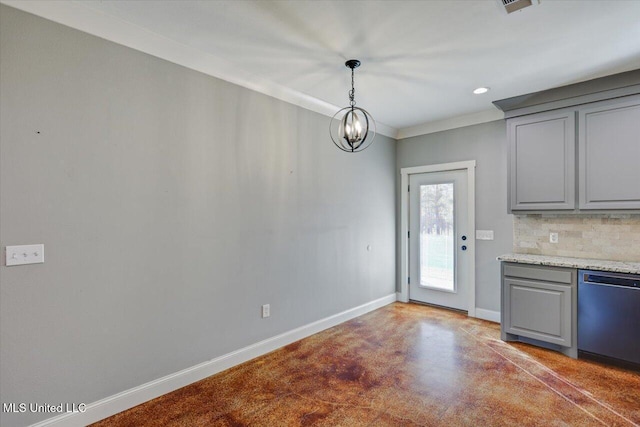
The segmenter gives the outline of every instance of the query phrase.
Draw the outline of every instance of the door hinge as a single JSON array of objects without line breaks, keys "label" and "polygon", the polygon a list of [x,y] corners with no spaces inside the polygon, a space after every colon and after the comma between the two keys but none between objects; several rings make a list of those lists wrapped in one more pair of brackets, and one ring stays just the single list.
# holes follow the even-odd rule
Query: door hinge
[{"label": "door hinge", "polygon": [[408,277],[408,284],[410,284],[410,277]]},{"label": "door hinge", "polygon": [[410,231],[408,231],[408,238],[410,238]]},{"label": "door hinge", "polygon": [[406,191],[410,192],[410,185],[409,184],[407,188],[409,189]]}]

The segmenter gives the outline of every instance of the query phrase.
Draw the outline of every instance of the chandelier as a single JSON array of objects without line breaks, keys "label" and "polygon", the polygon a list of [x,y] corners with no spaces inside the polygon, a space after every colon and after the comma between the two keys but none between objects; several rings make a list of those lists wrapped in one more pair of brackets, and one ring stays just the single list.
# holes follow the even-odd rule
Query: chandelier
[{"label": "chandelier", "polygon": [[356,107],[354,81],[354,70],[361,65],[360,60],[352,59],[345,62],[346,67],[351,68],[351,89],[349,92],[349,97],[350,105],[339,110],[332,118],[330,124],[330,131],[331,139],[337,147],[346,152],[357,152],[362,151],[371,145],[376,133],[376,127],[375,122],[370,114],[365,110],[359,107]]}]

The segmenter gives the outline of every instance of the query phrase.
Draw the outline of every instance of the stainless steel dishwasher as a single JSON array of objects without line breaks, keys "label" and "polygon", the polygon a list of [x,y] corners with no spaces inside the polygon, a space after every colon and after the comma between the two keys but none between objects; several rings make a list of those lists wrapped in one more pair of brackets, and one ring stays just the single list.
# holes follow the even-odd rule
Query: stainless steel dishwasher
[{"label": "stainless steel dishwasher", "polygon": [[640,275],[636,275],[587,270],[578,270],[578,348],[580,352],[611,358],[640,365]]}]

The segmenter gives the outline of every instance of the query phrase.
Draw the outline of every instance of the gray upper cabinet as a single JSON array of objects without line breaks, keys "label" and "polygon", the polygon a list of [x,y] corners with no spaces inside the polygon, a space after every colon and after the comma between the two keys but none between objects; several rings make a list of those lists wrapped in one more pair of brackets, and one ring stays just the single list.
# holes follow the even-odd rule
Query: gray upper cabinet
[{"label": "gray upper cabinet", "polygon": [[574,210],[575,203],[575,109],[569,109],[508,119],[509,151],[509,211],[528,210]]},{"label": "gray upper cabinet", "polygon": [[632,96],[609,101],[598,102],[578,109],[579,137],[579,210],[601,209],[640,209],[640,96]]},{"label": "gray upper cabinet", "polygon": [[630,213],[640,213],[640,68],[626,72],[492,102],[505,113],[507,121],[508,147],[508,213],[542,213],[551,211],[558,213],[607,213],[623,210]]}]

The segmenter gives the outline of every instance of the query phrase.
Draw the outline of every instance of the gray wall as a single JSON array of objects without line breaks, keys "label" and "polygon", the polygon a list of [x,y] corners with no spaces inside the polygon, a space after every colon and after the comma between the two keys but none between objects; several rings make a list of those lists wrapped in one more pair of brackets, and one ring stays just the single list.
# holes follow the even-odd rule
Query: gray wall
[{"label": "gray wall", "polygon": [[470,160],[476,160],[476,229],[494,230],[495,241],[476,241],[476,307],[494,311],[500,311],[500,269],[496,256],[512,251],[513,233],[513,225],[512,216],[507,214],[507,155],[506,130],[504,120],[487,123],[399,140],[397,147],[397,157],[398,175],[400,168]]},{"label": "gray wall", "polygon": [[[46,264],[0,268],[0,353],[0,402],[92,402],[289,330],[395,292],[395,141],[380,136],[369,150],[355,156],[341,152],[330,142],[326,117],[127,48],[0,5],[0,60],[1,120],[0,149],[0,244],[5,245],[45,243]],[[45,414],[2,415],[2,426],[25,425],[49,416]],[[271,303],[271,318],[260,319],[260,304]]]}]

